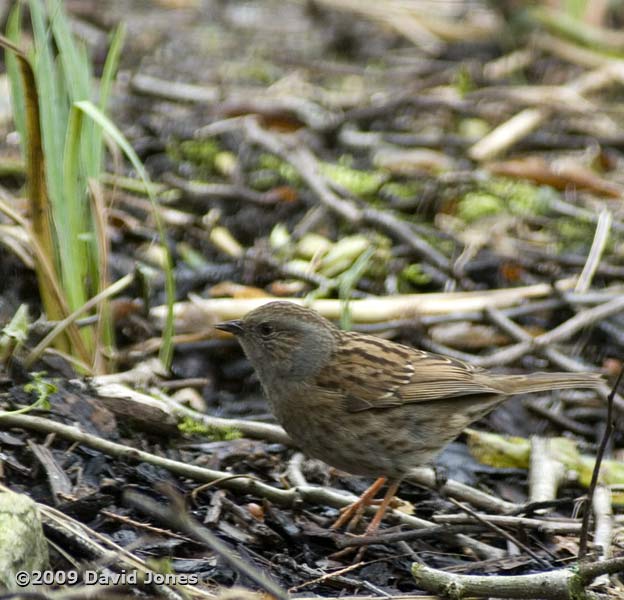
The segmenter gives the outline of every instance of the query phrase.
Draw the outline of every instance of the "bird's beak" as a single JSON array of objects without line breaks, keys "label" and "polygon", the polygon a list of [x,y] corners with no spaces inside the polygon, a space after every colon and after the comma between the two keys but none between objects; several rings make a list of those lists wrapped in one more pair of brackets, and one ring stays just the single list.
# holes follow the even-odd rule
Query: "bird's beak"
[{"label": "bird's beak", "polygon": [[234,335],[239,335],[243,333],[242,320],[232,320],[228,321],[214,325],[215,328],[224,331],[228,332]]}]

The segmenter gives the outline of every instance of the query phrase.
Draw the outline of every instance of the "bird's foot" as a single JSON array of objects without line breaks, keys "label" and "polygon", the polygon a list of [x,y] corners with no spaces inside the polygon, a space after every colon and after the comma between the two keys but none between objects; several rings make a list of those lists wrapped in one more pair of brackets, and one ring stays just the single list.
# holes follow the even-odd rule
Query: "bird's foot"
[{"label": "bird's foot", "polygon": [[342,509],[340,517],[331,525],[331,529],[337,529],[347,525],[347,531],[353,531],[359,522],[366,508],[374,503],[376,494],[386,481],[386,477],[380,477],[354,502]]},{"label": "bird's foot", "polygon": [[[362,537],[372,536],[376,533],[387,510],[395,496],[399,486],[399,482],[392,482],[389,487],[373,518],[367,527]],[[371,498],[385,482],[387,478],[383,477],[377,480],[360,498],[355,504],[359,503],[366,496],[367,505],[357,508],[355,516],[360,512],[360,518],[364,510],[370,503]],[[351,553],[354,548],[346,548],[330,556],[334,559],[341,558]],[[354,562],[361,561],[366,550],[366,546],[361,546],[357,552]],[[331,528],[335,528],[336,524],[343,518],[344,513],[339,519]],[[354,505],[350,505],[346,512]]]}]

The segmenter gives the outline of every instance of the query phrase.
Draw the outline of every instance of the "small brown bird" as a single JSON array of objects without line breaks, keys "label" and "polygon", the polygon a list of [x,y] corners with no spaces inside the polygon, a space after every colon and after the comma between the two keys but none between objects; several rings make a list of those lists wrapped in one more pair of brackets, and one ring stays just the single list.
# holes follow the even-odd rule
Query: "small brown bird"
[{"label": "small brown bird", "polygon": [[[509,375],[493,373],[452,358],[423,351],[369,335],[343,331],[313,310],[288,302],[270,302],[250,312],[243,319],[217,324],[217,328],[236,335],[257,373],[274,414],[296,444],[307,454],[349,473],[379,478],[359,500],[368,503],[387,478],[392,483],[367,533],[376,529],[401,480],[413,469],[429,462],[466,427],[486,414],[511,395],[567,388],[596,388],[602,384],[601,376],[593,373],[535,373],[528,375]],[[343,523],[348,519],[343,515],[335,525]],[[355,510],[346,513],[350,519]]]}]

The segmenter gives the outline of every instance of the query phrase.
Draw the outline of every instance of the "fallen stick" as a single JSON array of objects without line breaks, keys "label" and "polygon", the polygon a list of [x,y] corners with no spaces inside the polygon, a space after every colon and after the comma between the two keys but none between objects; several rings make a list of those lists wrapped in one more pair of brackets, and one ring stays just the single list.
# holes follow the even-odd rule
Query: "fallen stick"
[{"label": "fallen stick", "polygon": [[[350,300],[349,305],[353,322],[377,322],[426,315],[435,315],[465,311],[476,311],[491,307],[507,307],[516,305],[528,299],[550,296],[554,290],[562,292],[573,289],[576,283],[575,277],[558,281],[553,285],[545,283],[519,287],[480,291],[394,295]],[[300,298],[225,298],[205,299],[191,294],[189,302],[178,302],[174,307],[174,315],[177,323],[182,329],[185,322],[190,322],[193,331],[197,331],[197,318],[204,314],[206,326],[221,320],[240,318],[250,311],[267,302],[276,300],[294,302],[300,304],[306,303]],[[336,319],[340,317],[344,302],[332,299],[321,299],[309,303],[310,307],[316,310],[327,318]],[[157,306],[150,311],[151,317],[158,327],[162,326],[166,312],[166,306]]]}]

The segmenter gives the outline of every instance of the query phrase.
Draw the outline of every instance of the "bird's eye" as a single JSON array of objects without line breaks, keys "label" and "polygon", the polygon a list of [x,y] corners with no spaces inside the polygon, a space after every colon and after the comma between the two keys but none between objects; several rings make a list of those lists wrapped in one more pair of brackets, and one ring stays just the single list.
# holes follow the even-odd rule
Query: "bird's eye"
[{"label": "bird's eye", "polygon": [[270,324],[265,322],[266,323],[261,323],[258,327],[258,329],[259,333],[263,336],[268,336],[272,334],[273,332],[273,328]]}]

